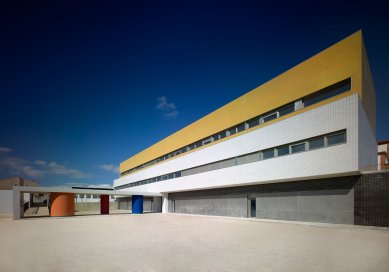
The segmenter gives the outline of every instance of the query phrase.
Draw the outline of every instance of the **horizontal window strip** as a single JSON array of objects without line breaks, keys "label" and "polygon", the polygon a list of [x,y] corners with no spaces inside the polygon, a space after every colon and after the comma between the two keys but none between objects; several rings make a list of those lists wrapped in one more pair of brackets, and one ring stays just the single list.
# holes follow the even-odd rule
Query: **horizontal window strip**
[{"label": "horizontal window strip", "polygon": [[340,144],[346,143],[347,139],[346,130],[342,130],[326,134],[303,140],[258,151],[235,157],[230,158],[199,166],[170,173],[155,177],[139,181],[118,186],[115,187],[115,190],[119,190],[143,185],[156,182],[173,179],[186,176],[199,174],[200,173],[217,170],[222,168],[226,168],[274,158],[282,157],[288,155],[324,148]]}]

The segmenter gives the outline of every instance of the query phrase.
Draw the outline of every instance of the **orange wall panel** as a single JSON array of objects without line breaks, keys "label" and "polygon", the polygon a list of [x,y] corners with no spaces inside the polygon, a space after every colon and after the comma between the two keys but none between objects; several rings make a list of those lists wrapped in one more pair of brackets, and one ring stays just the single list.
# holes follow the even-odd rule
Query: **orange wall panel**
[{"label": "orange wall panel", "polygon": [[74,197],[74,193],[50,193],[50,207],[51,205],[50,212],[51,210],[50,215],[53,216],[73,216],[74,214],[75,208]]}]

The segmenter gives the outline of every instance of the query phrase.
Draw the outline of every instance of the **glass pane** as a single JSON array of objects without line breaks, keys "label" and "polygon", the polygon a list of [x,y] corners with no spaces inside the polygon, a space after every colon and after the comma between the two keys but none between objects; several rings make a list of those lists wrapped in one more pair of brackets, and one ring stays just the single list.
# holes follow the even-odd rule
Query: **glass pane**
[{"label": "glass pane", "polygon": [[241,156],[237,158],[237,164],[239,165],[248,163],[248,157],[246,154],[245,156]]},{"label": "glass pane", "polygon": [[182,172],[181,170],[181,175],[184,176],[190,175],[190,171],[188,170],[183,170]]},{"label": "glass pane", "polygon": [[203,146],[202,141],[197,142],[195,143],[195,147],[198,148],[202,146],[202,144]]},{"label": "glass pane", "polygon": [[221,168],[221,162],[217,162],[210,164],[210,170],[216,170]]},{"label": "glass pane", "polygon": [[215,141],[219,140],[219,134],[216,134],[212,136],[213,140]]},{"label": "glass pane", "polygon": [[338,134],[327,136],[328,146],[338,144],[347,142],[346,141],[346,133],[340,133],[342,134]]},{"label": "glass pane", "polygon": [[280,117],[289,113],[293,112],[294,110],[294,104],[290,104],[292,105],[289,105],[279,110],[279,115]]},{"label": "glass pane", "polygon": [[188,171],[190,171],[190,175],[198,174],[198,168],[193,168]]},{"label": "glass pane", "polygon": [[237,127],[237,131],[240,132],[244,130],[245,130],[245,125],[243,122],[241,125],[240,123]]},{"label": "glass pane", "polygon": [[175,178],[181,177],[181,172],[177,172],[174,174]]},{"label": "glass pane", "polygon": [[324,138],[316,138],[318,139],[313,139],[308,141],[309,149],[310,150],[311,150],[324,147]]},{"label": "glass pane", "polygon": [[203,146],[204,145],[208,144],[212,142],[212,138],[210,138],[212,137],[208,138],[202,141],[203,142]]},{"label": "glass pane", "polygon": [[230,160],[225,160],[220,163],[222,164],[221,167],[223,168],[235,166],[235,159],[228,159]]},{"label": "glass pane", "polygon": [[274,149],[272,149],[274,148],[262,151],[262,156],[264,160],[266,159],[273,158],[274,156]]},{"label": "glass pane", "polygon": [[236,133],[236,127],[232,127],[234,128],[230,128],[229,131],[228,129],[229,133],[230,136]]},{"label": "glass pane", "polygon": [[222,139],[226,137],[226,131],[221,131],[223,132],[219,133],[219,139]]},{"label": "glass pane", "polygon": [[303,100],[304,102],[304,107],[306,107],[324,100],[337,95],[345,92],[351,90],[351,84],[350,79],[349,79],[344,82],[339,84],[335,84],[335,86],[329,87],[321,91],[320,91],[316,94]]},{"label": "glass pane", "polygon": [[257,117],[252,119],[248,121],[247,121],[249,128],[251,128],[255,126],[259,125],[259,118]]},{"label": "glass pane", "polygon": [[305,143],[299,143],[301,144],[292,145],[291,148],[291,153],[294,154],[292,153],[297,153],[305,151]]},{"label": "glass pane", "polygon": [[272,120],[277,118],[277,114],[276,112],[272,114],[265,117],[263,117],[263,121],[264,123]]},{"label": "glass pane", "polygon": [[279,158],[281,156],[288,155],[289,153],[289,145],[285,145],[285,146],[278,147],[277,150]]},{"label": "glass pane", "polygon": [[259,161],[259,152],[255,153],[254,153],[247,155],[247,159],[248,157],[247,162],[248,163]]}]

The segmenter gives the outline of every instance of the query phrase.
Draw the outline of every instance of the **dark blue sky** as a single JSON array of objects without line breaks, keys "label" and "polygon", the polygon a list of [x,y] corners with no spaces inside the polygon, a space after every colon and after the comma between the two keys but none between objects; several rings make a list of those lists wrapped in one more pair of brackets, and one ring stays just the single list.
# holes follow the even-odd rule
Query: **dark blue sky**
[{"label": "dark blue sky", "polygon": [[118,176],[117,169],[120,162],[185,126],[267,81],[356,31],[362,28],[377,92],[377,140],[389,139],[389,123],[387,119],[387,107],[389,99],[389,20],[385,7],[373,1],[355,1],[351,4],[303,2],[286,3],[269,1],[164,1],[30,1],[14,1],[2,1],[0,8],[1,31],[0,56],[0,178],[17,175],[38,180],[43,185],[96,184],[109,184]]}]

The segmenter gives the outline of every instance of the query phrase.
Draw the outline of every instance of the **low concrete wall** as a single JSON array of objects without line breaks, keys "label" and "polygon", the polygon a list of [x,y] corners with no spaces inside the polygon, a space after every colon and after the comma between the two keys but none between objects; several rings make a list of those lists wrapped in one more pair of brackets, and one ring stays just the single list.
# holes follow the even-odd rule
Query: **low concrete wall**
[{"label": "low concrete wall", "polygon": [[0,190],[0,215],[7,216],[12,216],[13,210],[13,191],[11,190]]},{"label": "low concrete wall", "polygon": [[[78,211],[100,211],[100,202],[84,202],[80,203],[75,203],[75,210]],[[118,210],[118,202],[110,202],[109,207],[110,210]]]}]

